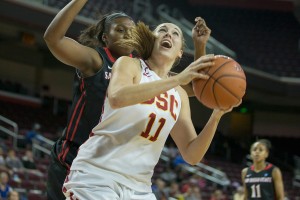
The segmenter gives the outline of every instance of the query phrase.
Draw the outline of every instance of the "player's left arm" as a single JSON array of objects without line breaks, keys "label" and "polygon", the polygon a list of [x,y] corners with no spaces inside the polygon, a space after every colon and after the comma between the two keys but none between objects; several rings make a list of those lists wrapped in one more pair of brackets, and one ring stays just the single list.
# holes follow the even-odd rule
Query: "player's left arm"
[{"label": "player's left arm", "polygon": [[[206,45],[211,33],[211,29],[208,28],[206,24],[204,19],[200,17],[196,17],[195,19],[195,23],[196,23],[192,30],[192,35],[194,46],[194,60],[196,60],[201,57],[201,56],[206,55]],[[187,93],[189,97],[195,96],[194,93],[193,89],[192,82],[191,83],[183,86],[182,87]]]},{"label": "player's left arm", "polygon": [[192,30],[192,34],[194,45],[194,60],[195,60],[204,55],[206,55],[206,45],[211,33],[211,29],[208,28],[204,19],[200,17],[196,17],[195,20],[196,23]]},{"label": "player's left arm", "polygon": [[284,200],[284,189],[282,177],[282,174],[279,168],[277,167],[273,169],[272,175],[274,182],[274,187],[276,195],[276,200]]},{"label": "player's left arm", "polygon": [[220,119],[227,111],[214,110],[208,121],[205,126],[199,134],[197,134],[192,122],[189,101],[188,97],[185,91],[181,87],[177,87],[181,97],[181,109],[177,121],[174,126],[170,133],[172,138],[176,144],[184,160],[189,164],[194,165],[200,162],[206,153],[209,147],[214,136]]},{"label": "player's left arm", "polygon": [[[195,96],[194,94],[192,82],[188,83],[190,84],[185,85],[181,85],[181,86],[186,92],[189,97],[191,97]],[[169,76],[174,76],[178,74],[175,72],[170,71],[169,74]]]}]

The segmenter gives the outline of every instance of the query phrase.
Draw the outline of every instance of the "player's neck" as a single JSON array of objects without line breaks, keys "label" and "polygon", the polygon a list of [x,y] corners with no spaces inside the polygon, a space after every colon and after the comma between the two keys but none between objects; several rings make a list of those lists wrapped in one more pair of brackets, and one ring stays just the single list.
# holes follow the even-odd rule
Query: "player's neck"
[{"label": "player's neck", "polygon": [[265,170],[266,165],[267,165],[265,161],[260,161],[262,162],[258,162],[254,163],[254,171],[258,172],[263,170],[264,168]]},{"label": "player's neck", "polygon": [[149,68],[153,71],[159,76],[162,78],[166,78],[168,77],[168,73],[170,69],[167,67],[169,66],[164,63],[162,63],[158,61],[151,59],[147,59],[149,60],[145,60],[145,61]]}]

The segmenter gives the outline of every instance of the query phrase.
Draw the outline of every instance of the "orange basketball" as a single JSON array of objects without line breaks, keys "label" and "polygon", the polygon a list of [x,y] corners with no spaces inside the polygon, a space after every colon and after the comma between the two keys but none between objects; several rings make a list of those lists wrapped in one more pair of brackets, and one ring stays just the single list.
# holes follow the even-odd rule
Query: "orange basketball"
[{"label": "orange basketball", "polygon": [[236,104],[242,99],[245,94],[246,88],[246,77],[244,72],[240,64],[233,59],[229,57],[221,55],[217,55],[216,57],[214,66],[203,71],[210,77],[207,79],[198,79],[193,81],[193,88],[196,98],[204,105],[209,108],[213,109],[217,108],[222,109],[227,109]]}]

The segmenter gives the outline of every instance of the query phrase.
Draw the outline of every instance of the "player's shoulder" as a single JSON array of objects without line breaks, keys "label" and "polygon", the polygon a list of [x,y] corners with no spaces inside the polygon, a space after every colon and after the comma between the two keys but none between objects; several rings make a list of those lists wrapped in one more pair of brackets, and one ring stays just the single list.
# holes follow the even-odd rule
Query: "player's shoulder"
[{"label": "player's shoulder", "polygon": [[139,59],[138,58],[134,58],[129,56],[123,56],[119,57],[116,61],[117,62],[139,62]]},{"label": "player's shoulder", "polygon": [[272,171],[272,177],[277,180],[282,179],[282,173],[280,169],[280,168],[275,166]]},{"label": "player's shoulder", "polygon": [[134,58],[127,56],[122,56],[118,58],[114,64],[114,66],[118,68],[122,68],[124,67],[128,69],[133,67],[140,66],[140,60],[138,58]]},{"label": "player's shoulder", "polygon": [[178,93],[179,94],[181,99],[189,100],[188,99],[188,95],[186,91],[180,86],[176,86],[178,87],[175,87],[175,89]]},{"label": "player's shoulder", "polygon": [[247,172],[249,168],[250,167],[246,167],[242,169],[241,172],[242,174],[247,173]]},{"label": "player's shoulder", "polygon": [[246,167],[242,169],[241,172],[241,176],[242,180],[244,180],[247,174],[249,168],[247,167]]},{"label": "player's shoulder", "polygon": [[274,165],[273,166],[272,165],[273,169],[272,171],[276,173],[281,173],[281,172],[280,168]]},{"label": "player's shoulder", "polygon": [[279,168],[277,166],[273,164],[268,162],[266,165],[265,170],[274,170],[275,168]]}]

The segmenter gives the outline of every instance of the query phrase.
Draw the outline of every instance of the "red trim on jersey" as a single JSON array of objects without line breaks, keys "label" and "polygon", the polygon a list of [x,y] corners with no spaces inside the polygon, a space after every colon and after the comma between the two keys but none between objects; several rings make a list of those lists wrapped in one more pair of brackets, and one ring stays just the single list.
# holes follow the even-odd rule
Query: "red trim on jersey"
[{"label": "red trim on jersey", "polygon": [[[267,163],[267,164],[263,170],[261,170],[261,171],[270,169],[273,165],[271,163]],[[251,165],[250,168],[253,172],[254,170],[254,165]]]},{"label": "red trim on jersey", "polygon": [[[85,101],[82,107],[81,106],[80,112],[77,118],[75,126],[71,135],[71,137],[69,141],[72,141],[74,138],[75,134],[77,130],[78,125],[82,115],[84,107],[85,107]],[[70,146],[68,146],[68,147],[65,151],[63,155],[62,160],[65,161],[67,155],[70,149]],[[69,169],[71,167],[67,164],[66,164]]]},{"label": "red trim on jersey", "polygon": [[106,46],[104,49],[107,55],[110,60],[110,61],[114,63],[116,60],[112,55],[110,51]]},{"label": "red trim on jersey", "polygon": [[[85,95],[85,92],[83,92],[76,105],[70,121],[70,123],[66,132],[66,139],[62,145],[62,150],[58,156],[59,160],[62,164],[66,164],[61,162],[64,162],[66,155],[69,150],[69,146],[65,151],[65,146],[67,142],[69,139],[70,128],[71,128],[76,114],[79,112],[77,112],[79,105],[83,104],[82,103],[82,100]],[[74,133],[75,133],[78,126],[78,123],[80,119],[82,112],[83,109],[85,105],[85,101],[84,103],[80,110],[80,114],[77,119],[75,126],[75,127],[71,136],[71,139],[75,138],[74,137]],[[83,82],[82,83],[83,85]]]},{"label": "red trim on jersey", "polygon": [[[79,122],[81,118],[83,111],[83,110],[85,107],[86,102],[84,102],[80,110],[79,115],[76,121],[76,123],[72,134],[71,137],[70,141],[72,141],[73,140],[79,124]],[[84,94],[85,96],[85,91]]]},{"label": "red trim on jersey", "polygon": [[264,170],[266,170],[270,169],[273,165],[270,163],[268,163]]},{"label": "red trim on jersey", "polygon": [[77,112],[77,110],[82,101],[82,100],[85,95],[85,93],[82,93],[82,94],[76,105],[73,113],[71,118],[69,126],[68,126],[66,138],[70,138],[68,137],[70,132],[70,128],[71,128],[76,114]]},{"label": "red trim on jersey", "polygon": [[[110,51],[106,46],[105,48],[103,48],[105,51],[108,57],[113,64],[116,60],[112,55]],[[132,54],[128,55],[131,57],[132,57]]]}]

